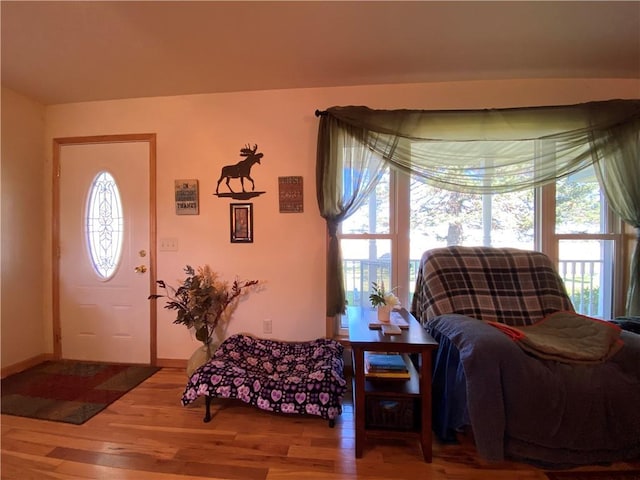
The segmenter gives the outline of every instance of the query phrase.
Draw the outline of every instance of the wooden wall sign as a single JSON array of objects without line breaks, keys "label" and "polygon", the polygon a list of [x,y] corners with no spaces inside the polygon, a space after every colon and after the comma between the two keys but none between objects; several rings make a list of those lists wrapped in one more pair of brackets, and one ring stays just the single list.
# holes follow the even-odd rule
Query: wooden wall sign
[{"label": "wooden wall sign", "polygon": [[303,213],[303,176],[286,176],[284,177],[278,177],[279,193],[279,209],[280,213]]},{"label": "wooden wall sign", "polygon": [[198,179],[190,179],[188,180],[175,180],[175,206],[177,215],[199,215]]}]

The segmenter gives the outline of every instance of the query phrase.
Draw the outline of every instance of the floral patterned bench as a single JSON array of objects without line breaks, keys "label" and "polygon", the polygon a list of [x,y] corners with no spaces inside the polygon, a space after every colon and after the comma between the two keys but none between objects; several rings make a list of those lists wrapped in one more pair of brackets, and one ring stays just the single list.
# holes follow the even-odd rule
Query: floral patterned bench
[{"label": "floral patterned bench", "polygon": [[286,342],[256,338],[248,335],[236,334],[225,340],[207,363],[198,368],[190,377],[181,400],[185,407],[201,395],[206,397],[205,423],[211,420],[210,405],[213,398],[233,398],[267,411],[294,414],[316,415],[329,420],[329,426],[334,427],[336,417],[342,413],[342,398],[346,390],[344,374],[343,346],[334,340],[321,339],[305,342]]}]

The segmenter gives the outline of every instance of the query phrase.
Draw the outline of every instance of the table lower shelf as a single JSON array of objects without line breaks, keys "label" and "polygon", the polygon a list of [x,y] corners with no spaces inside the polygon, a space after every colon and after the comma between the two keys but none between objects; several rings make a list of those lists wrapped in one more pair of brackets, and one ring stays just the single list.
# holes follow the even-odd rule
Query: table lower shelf
[{"label": "table lower shelf", "polygon": [[367,394],[365,398],[365,431],[379,430],[386,432],[392,431],[405,432],[420,432],[421,426],[421,417],[422,411],[420,398],[402,397],[386,395]]}]

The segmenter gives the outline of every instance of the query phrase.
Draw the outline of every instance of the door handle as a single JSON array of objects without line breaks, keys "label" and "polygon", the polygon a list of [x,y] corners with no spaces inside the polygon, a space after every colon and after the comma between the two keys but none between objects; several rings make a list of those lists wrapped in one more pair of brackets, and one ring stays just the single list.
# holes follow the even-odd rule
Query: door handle
[{"label": "door handle", "polygon": [[138,265],[140,266],[136,266],[134,269],[135,272],[140,274],[145,273],[146,273],[147,269],[148,268],[144,265]]}]

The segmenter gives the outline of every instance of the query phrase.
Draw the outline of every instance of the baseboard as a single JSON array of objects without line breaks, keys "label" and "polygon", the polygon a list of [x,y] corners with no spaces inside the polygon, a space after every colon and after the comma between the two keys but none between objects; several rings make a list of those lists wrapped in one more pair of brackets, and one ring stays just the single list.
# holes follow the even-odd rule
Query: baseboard
[{"label": "baseboard", "polygon": [[0,377],[3,379],[8,376],[18,373],[32,367],[49,360],[53,360],[54,355],[46,353],[48,354],[41,354],[31,358],[6,367],[3,367],[0,371]]},{"label": "baseboard", "polygon": [[156,362],[156,366],[164,368],[181,368],[186,369],[188,360],[180,359],[166,359],[158,358]]}]

